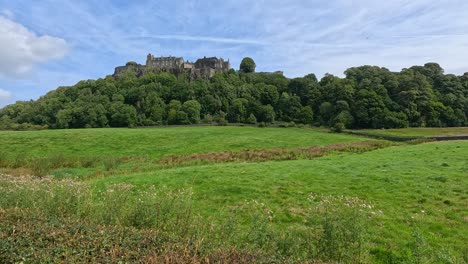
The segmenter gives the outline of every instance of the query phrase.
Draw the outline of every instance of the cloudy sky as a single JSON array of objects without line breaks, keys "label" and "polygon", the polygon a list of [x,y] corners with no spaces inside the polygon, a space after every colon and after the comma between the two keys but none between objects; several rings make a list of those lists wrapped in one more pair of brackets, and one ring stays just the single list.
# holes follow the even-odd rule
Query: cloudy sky
[{"label": "cloudy sky", "polygon": [[316,73],[319,78],[326,72],[341,75],[347,67],[363,65],[378,65],[397,71],[402,68],[434,61],[440,63],[448,73],[461,74],[468,71],[468,0],[390,0],[386,1],[364,0],[222,0],[141,0],[137,1],[121,0],[36,0],[0,0],[0,106],[19,100],[35,99],[50,90],[63,85],[71,85],[82,79],[95,79],[112,73],[115,66],[122,65],[131,60],[144,63],[148,51],[158,56],[178,55],[192,61],[204,56],[216,56],[229,59],[236,69],[241,59],[247,55],[255,59],[259,71],[283,70],[288,77],[302,76],[309,73]]}]

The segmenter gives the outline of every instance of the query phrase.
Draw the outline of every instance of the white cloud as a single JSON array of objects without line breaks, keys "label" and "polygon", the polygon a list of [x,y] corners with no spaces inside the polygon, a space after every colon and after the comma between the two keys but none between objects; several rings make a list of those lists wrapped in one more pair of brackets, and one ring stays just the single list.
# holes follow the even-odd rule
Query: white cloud
[{"label": "white cloud", "polygon": [[63,39],[46,35],[42,36],[38,36],[22,25],[15,22],[4,16],[0,16],[0,76],[9,77],[17,77],[22,76],[29,72],[36,64],[43,63],[53,59],[57,59],[62,57],[68,52],[68,46],[65,40]]},{"label": "white cloud", "polygon": [[6,102],[11,100],[12,99],[12,95],[11,92],[1,89],[0,90],[0,103]]}]

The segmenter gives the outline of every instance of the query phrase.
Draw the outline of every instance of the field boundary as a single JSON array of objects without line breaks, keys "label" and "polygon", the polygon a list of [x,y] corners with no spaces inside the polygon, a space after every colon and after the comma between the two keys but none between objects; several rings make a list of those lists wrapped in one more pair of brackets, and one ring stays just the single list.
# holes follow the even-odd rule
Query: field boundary
[{"label": "field boundary", "polygon": [[424,140],[442,141],[463,140],[468,140],[468,135],[448,136],[398,136],[386,135],[371,133],[363,132],[349,131],[345,131],[344,133],[352,135],[362,136],[371,138],[388,140],[391,141],[404,142],[423,139]]}]

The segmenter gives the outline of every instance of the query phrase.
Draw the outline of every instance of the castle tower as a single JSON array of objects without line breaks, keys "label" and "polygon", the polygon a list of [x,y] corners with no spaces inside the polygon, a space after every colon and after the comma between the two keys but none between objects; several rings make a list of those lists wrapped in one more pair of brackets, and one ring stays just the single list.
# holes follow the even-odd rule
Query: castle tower
[{"label": "castle tower", "polygon": [[150,52],[147,56],[146,65],[146,67],[152,67],[153,65],[154,57]]}]

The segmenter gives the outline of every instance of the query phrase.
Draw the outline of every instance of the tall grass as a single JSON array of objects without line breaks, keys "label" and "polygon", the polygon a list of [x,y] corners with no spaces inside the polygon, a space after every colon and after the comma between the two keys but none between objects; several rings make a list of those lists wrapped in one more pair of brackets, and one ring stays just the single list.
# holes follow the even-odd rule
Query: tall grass
[{"label": "tall grass", "polygon": [[[378,214],[370,204],[359,198],[310,194],[308,201],[309,205],[303,209],[304,226],[290,226],[280,230],[274,227],[275,219],[274,213],[268,206],[257,201],[247,201],[234,208],[219,211],[224,217],[203,218],[193,210],[190,190],[172,191],[159,190],[154,187],[144,191],[136,189],[132,184],[119,184],[100,191],[91,189],[87,184],[70,180],[57,181],[47,177],[41,178],[0,176],[0,192],[3,196],[0,200],[0,215],[19,210],[36,219],[44,219],[48,223],[67,221],[97,226],[115,226],[119,228],[133,228],[151,233],[146,239],[152,240],[154,235],[158,236],[161,244],[153,245],[158,252],[175,249],[193,257],[208,256],[222,252],[230,252],[233,248],[237,258],[258,262],[291,262],[318,261],[344,263],[358,263],[371,261],[367,229],[368,219]],[[421,246],[420,239],[410,249],[412,253],[400,260],[411,262],[436,259],[426,257],[431,253]],[[154,252],[138,253],[138,248],[126,248],[130,255],[145,258],[155,258]],[[33,229],[27,234],[34,245],[43,238],[35,237]],[[35,249],[45,254],[54,248],[46,247]],[[440,258],[451,259],[450,254],[440,254]],[[97,239],[91,243],[100,244],[106,242]],[[2,255],[3,258],[14,259],[12,255]],[[67,241],[62,241],[59,247],[66,246]]]},{"label": "tall grass", "polygon": [[49,175],[53,170],[63,168],[76,168],[80,167],[85,168],[94,168],[101,165],[107,171],[115,170],[122,161],[118,158],[114,157],[99,157],[85,156],[81,157],[75,156],[67,156],[60,153],[44,157],[28,157],[24,154],[20,153],[12,157],[8,156],[6,152],[0,152],[0,168],[15,169],[27,169],[32,176],[43,177]]}]

